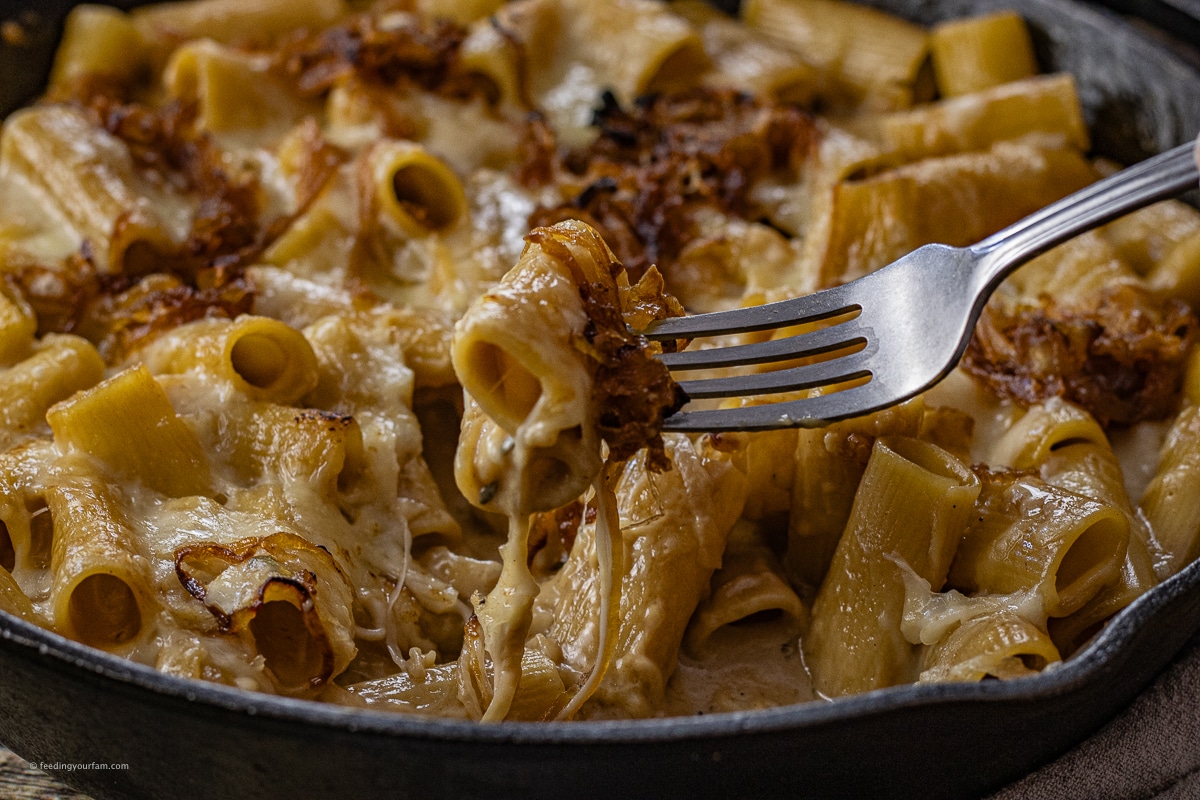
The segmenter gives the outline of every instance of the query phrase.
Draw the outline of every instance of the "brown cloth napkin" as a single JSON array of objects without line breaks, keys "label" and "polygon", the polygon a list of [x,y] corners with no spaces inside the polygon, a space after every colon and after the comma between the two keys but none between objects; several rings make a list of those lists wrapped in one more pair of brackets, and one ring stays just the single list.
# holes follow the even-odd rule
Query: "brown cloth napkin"
[{"label": "brown cloth napkin", "polygon": [[1200,636],[1190,643],[1173,664],[1124,712],[1088,740],[1055,761],[993,795],[989,800],[1194,800],[1200,797]]}]

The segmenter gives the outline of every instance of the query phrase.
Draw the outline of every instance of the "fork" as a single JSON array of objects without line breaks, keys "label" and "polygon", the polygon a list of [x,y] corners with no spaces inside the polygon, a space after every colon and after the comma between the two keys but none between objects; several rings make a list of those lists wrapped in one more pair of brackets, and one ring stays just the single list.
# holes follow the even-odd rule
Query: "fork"
[{"label": "fork", "polygon": [[651,340],[684,339],[776,329],[858,314],[817,330],[759,343],[660,354],[659,358],[673,372],[768,363],[818,355],[858,347],[856,351],[816,363],[769,372],[678,382],[690,399],[759,395],[809,389],[856,381],[851,388],[788,401],[721,409],[676,412],[665,419],[665,430],[685,432],[753,431],[795,427],[817,427],[900,403],[931,387],[952,370],[963,354],[987,299],[1006,276],[1034,257],[1071,238],[1132,211],[1196,187],[1200,178],[1193,155],[1194,145],[1188,143],[1109,176],[966,248],[930,243],[868,275],[848,283],[803,296],[764,305],[661,320],[641,333]]}]

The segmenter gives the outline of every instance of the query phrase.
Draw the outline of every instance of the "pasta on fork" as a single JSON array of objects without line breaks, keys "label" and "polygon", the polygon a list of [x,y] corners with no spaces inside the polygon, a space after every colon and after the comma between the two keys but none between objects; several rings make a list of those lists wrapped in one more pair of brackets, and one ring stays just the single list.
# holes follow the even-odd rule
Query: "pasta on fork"
[{"label": "pasta on fork", "polygon": [[[994,294],[960,367],[931,391],[895,407],[819,429],[689,435],[663,432],[663,420],[689,401],[657,355],[707,342],[651,342],[637,333],[659,319],[781,300],[864,276],[923,243],[970,244],[1115,168],[1094,155],[1072,75],[1039,75],[1025,22],[1011,12],[949,22],[929,30],[842,0],[748,0],[737,19],[695,0],[182,0],[125,11],[84,4],[70,14],[45,96],[4,121],[0,142],[0,611],[176,677],[359,707],[493,722],[631,718],[733,711],[822,700],[913,682],[1019,679],[1046,671],[1085,646],[1114,614],[1200,556],[1200,522],[1188,491],[1200,475],[1200,355],[1195,346],[1200,285],[1200,212],[1177,201],[1153,206],[1054,249],[1014,275]],[[731,334],[717,345],[759,342],[791,331]]]}]

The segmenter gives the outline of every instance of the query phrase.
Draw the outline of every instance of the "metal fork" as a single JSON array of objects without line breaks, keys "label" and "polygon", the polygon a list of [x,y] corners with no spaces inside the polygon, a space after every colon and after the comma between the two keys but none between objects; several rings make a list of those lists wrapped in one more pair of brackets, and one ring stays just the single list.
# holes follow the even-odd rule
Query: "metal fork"
[{"label": "metal fork", "polygon": [[689,432],[816,427],[890,406],[919,394],[948,374],[961,358],[988,297],[1008,274],[1034,257],[1075,236],[1132,211],[1196,187],[1200,177],[1193,156],[1194,145],[1189,143],[1116,173],[1045,208],[968,248],[929,244],[860,279],[805,296],[759,306],[663,320],[642,331],[651,340],[692,338],[781,328],[859,313],[856,317],[813,331],[766,342],[662,354],[659,358],[673,371],[760,364],[817,355],[858,346],[858,351],[815,363],[770,372],[679,382],[690,399],[770,394],[859,381],[854,387],[802,399],[733,408],[678,412],[665,419],[666,430]]}]

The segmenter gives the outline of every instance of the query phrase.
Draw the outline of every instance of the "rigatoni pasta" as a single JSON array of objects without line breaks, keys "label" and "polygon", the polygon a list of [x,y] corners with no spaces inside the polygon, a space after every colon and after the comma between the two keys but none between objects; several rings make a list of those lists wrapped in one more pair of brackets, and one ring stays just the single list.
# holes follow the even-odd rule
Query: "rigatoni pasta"
[{"label": "rigatoni pasta", "polygon": [[[865,275],[926,241],[969,244],[1110,170],[1094,159],[1073,75],[1037,75],[1026,24],[1012,13],[951,22],[931,30],[840,0],[750,0],[736,19],[694,0],[538,0],[392,3],[331,0],[184,0],[130,11],[82,5],[69,17],[46,97],[4,121],[0,153],[0,611],[184,679],[404,713],[486,721],[633,718],[746,710],[886,688],[900,683],[1027,678],[1082,649],[1108,619],[1200,554],[1200,526],[1185,490],[1197,478],[1200,363],[1195,348],[1200,212],[1175,202],[1154,206],[1047,253],[1002,284],[987,307],[961,369],[932,391],[893,408],[819,429],[664,436],[662,421],[688,400],[656,355],[708,343],[650,342],[639,333],[663,317],[766,303]],[[743,344],[799,331],[730,334],[717,344]]]},{"label": "rigatoni pasta", "polygon": [[[958,460],[940,448],[911,438],[877,438],[844,532],[812,609],[812,625],[805,646],[817,690],[831,698],[915,680],[916,654],[899,627],[906,595],[901,562],[932,586],[941,587],[959,548],[959,538],[971,515],[980,492],[980,480]],[[865,579],[874,589],[867,594],[858,588]]]}]

